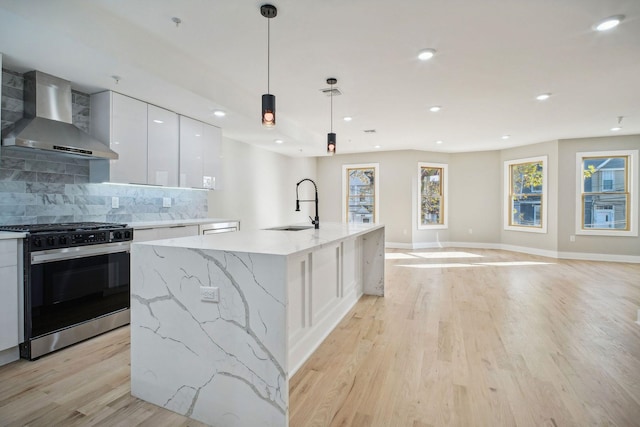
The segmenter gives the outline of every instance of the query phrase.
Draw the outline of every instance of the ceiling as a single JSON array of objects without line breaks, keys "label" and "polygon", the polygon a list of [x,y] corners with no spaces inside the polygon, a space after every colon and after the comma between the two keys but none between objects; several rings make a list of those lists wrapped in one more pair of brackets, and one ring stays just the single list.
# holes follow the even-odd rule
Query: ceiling
[{"label": "ceiling", "polygon": [[[491,150],[559,139],[630,134],[640,134],[640,0],[401,0],[273,0],[279,15],[270,21],[270,92],[277,97],[277,127],[268,130],[260,125],[260,96],[267,91],[267,18],[260,16],[261,1],[245,0],[0,0],[0,52],[4,52],[4,67],[19,71],[37,69],[70,80],[74,88],[91,93],[109,88],[222,127],[224,136],[291,156],[326,156],[326,135],[331,128],[330,98],[321,92],[328,77],[336,77],[341,95],[333,97],[333,129],[338,135],[338,153],[407,149],[450,152]],[[591,28],[597,21],[618,13],[626,16],[620,26],[607,32],[596,32]],[[416,54],[424,48],[437,49],[430,61],[419,61]],[[534,99],[540,93],[553,94],[546,102]],[[218,108],[228,113],[223,119],[211,115]],[[623,115],[621,131],[610,131]],[[428,109],[436,104],[443,108],[435,114]],[[172,22],[173,16],[182,19],[179,26]]]}]

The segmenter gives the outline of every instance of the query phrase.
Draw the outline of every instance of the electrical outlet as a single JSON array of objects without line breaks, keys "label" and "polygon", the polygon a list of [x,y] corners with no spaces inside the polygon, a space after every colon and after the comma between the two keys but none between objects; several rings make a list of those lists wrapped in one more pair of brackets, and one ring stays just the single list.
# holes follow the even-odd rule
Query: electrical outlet
[{"label": "electrical outlet", "polygon": [[569,241],[571,242],[575,242],[575,235],[570,235],[569,237]]},{"label": "electrical outlet", "polygon": [[164,208],[168,208],[171,207],[172,203],[172,201],[170,197],[163,197],[163,206]]},{"label": "electrical outlet", "polygon": [[471,228],[468,229],[468,234],[473,234],[473,229]]},{"label": "electrical outlet", "polygon": [[217,287],[213,287],[201,286],[200,289],[201,299],[202,301],[211,302],[219,302],[219,288]]},{"label": "electrical outlet", "polygon": [[119,197],[115,197],[115,196],[111,198],[111,206],[114,210],[115,209],[119,208]]}]

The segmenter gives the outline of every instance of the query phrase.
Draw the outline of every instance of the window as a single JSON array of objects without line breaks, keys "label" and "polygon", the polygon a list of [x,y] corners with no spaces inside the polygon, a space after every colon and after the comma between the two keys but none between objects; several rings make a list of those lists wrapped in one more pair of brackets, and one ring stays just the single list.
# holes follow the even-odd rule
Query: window
[{"label": "window", "polygon": [[375,223],[379,221],[378,214],[378,181],[379,177],[378,168],[378,164],[356,164],[354,165],[343,165],[343,222],[358,223]]},{"label": "window", "polygon": [[508,161],[504,162],[505,201],[504,230],[546,233],[547,229],[547,156],[528,158]]},{"label": "window", "polygon": [[577,153],[576,158],[577,173],[576,225],[576,234],[584,234],[618,236],[637,236],[637,205],[638,191],[637,187],[638,179],[638,150],[625,150],[623,151],[595,152]]},{"label": "window", "polygon": [[426,163],[418,163],[418,229],[443,228],[447,228],[447,223],[448,207],[447,209],[448,198],[446,193],[447,189],[448,181],[447,169],[448,165],[444,164]]}]

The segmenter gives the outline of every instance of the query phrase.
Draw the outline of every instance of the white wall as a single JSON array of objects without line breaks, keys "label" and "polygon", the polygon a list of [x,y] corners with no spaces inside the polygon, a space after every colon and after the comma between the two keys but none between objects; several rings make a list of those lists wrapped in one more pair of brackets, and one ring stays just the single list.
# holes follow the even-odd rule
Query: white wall
[{"label": "white wall", "polygon": [[[301,204],[301,212],[295,212],[296,184],[302,178],[316,179],[316,158],[293,158],[265,150],[243,143],[223,138],[222,147],[222,173],[219,178],[221,190],[210,191],[208,202],[210,217],[240,219],[242,230],[258,229],[303,222],[309,222],[308,215],[314,216],[313,203]],[[300,198],[313,198],[313,186],[308,183],[300,185]]]},{"label": "white wall", "polygon": [[449,175],[449,198],[450,202],[449,235],[449,242],[480,243],[500,243],[500,237],[502,206],[500,191],[502,179],[502,166],[500,160],[500,153],[496,151],[485,151],[487,152],[459,153],[451,155]]}]

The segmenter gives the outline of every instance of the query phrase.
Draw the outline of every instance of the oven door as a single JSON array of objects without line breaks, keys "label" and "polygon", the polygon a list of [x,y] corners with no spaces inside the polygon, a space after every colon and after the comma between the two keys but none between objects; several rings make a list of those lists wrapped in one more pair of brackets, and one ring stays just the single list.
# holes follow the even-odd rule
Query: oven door
[{"label": "oven door", "polygon": [[29,282],[25,289],[25,339],[31,339],[77,325],[130,307],[130,242],[113,243],[42,251],[32,252],[30,257]]}]

